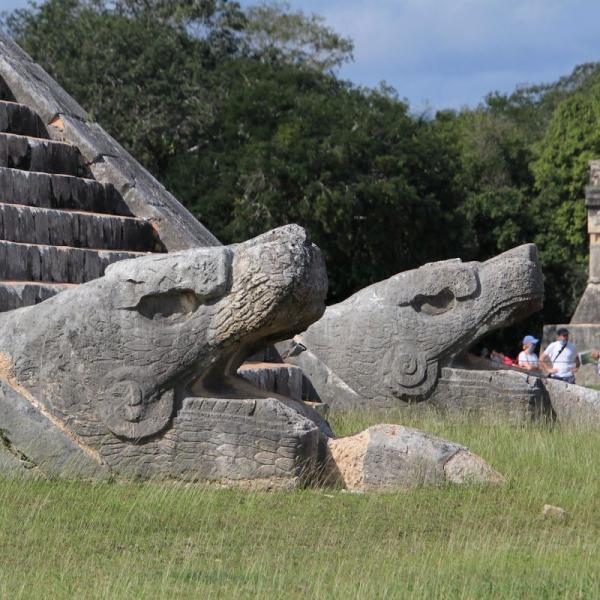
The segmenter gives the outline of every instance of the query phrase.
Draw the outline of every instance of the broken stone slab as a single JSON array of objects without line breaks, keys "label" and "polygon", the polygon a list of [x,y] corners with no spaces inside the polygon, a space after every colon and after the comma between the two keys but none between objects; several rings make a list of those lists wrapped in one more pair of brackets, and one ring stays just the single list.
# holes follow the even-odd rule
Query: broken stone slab
[{"label": "broken stone slab", "polygon": [[552,417],[552,407],[541,379],[523,372],[507,370],[471,370],[445,367],[441,369],[440,381],[427,402],[445,413],[477,417],[498,417],[508,421],[517,423],[521,422],[525,423]]},{"label": "broken stone slab", "polygon": [[302,370],[296,366],[284,363],[246,362],[238,370],[238,374],[258,388],[265,391],[274,393],[289,397],[296,400],[302,400]]},{"label": "broken stone slab", "polygon": [[554,379],[545,378],[541,380],[547,392],[550,403],[559,423],[570,426],[581,427],[600,427],[600,391]]},{"label": "broken stone slab", "polygon": [[462,446],[417,430],[397,425],[383,424],[374,426],[354,436],[328,440],[329,466],[327,473],[329,481],[337,481],[351,491],[380,491],[411,488],[423,485],[441,485],[448,482],[459,484],[499,484],[505,479],[481,458]]},{"label": "broken stone slab", "polygon": [[453,365],[453,360],[491,330],[509,325],[541,308],[543,297],[543,278],[535,246],[530,244],[513,249],[483,263],[472,262],[464,263],[457,259],[428,264],[413,270],[399,274],[361,290],[341,303],[328,307],[323,317],[306,331],[278,348],[283,359],[301,367],[313,386],[318,399],[326,402],[336,409],[351,409],[360,407],[389,408],[425,400],[431,396],[439,382],[441,368]]}]

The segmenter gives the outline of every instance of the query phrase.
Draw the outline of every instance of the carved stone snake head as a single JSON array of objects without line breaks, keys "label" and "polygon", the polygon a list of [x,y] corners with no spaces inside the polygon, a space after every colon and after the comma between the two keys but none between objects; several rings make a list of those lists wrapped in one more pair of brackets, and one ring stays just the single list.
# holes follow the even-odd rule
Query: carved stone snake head
[{"label": "carved stone snake head", "polygon": [[427,264],[417,269],[401,273],[361,290],[342,303],[328,307],[322,319],[296,338],[333,373],[355,392],[365,399],[372,399],[382,405],[390,405],[394,399],[419,400],[426,398],[438,380],[440,367],[446,364],[491,330],[507,325],[541,308],[543,296],[543,279],[535,246],[530,244],[513,249],[483,263],[473,262],[464,263],[457,259]]},{"label": "carved stone snake head", "polygon": [[303,229],[291,224],[235,246],[202,248],[123,261],[107,267],[105,276],[60,294],[38,305],[0,315],[0,345],[10,385],[28,394],[79,435],[89,440],[109,432],[122,438],[138,440],[158,433],[168,425],[185,395],[226,394],[234,371],[249,352],[271,341],[283,339],[306,328],[323,314],[327,282],[321,251],[309,241]]}]

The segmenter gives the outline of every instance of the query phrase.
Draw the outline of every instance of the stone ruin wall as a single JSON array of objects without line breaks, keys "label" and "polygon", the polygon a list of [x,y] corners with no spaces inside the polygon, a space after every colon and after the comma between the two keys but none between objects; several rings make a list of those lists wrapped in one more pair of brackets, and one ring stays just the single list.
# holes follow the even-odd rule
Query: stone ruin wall
[{"label": "stone ruin wall", "polygon": [[[569,329],[570,339],[575,345],[579,352],[595,349],[600,349],[600,160],[590,161],[590,173],[589,184],[585,190],[585,202],[587,210],[587,227],[589,239],[589,265],[587,286],[569,324],[551,324],[544,327],[542,346],[542,350],[550,343],[556,339],[556,331],[563,326]],[[582,385],[598,384],[598,377],[595,365],[585,365],[580,368],[576,381]]]}]

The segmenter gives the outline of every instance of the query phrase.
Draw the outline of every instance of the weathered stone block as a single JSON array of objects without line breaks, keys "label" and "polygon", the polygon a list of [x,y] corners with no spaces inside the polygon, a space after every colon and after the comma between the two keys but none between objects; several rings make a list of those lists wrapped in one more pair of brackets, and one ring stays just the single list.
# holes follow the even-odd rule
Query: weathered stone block
[{"label": "weathered stone block", "polygon": [[506,370],[469,370],[443,367],[437,387],[427,402],[444,412],[476,416],[496,416],[515,422],[529,422],[543,418],[552,418],[552,409],[544,387],[540,379],[521,372]]},{"label": "weathered stone block", "polygon": [[112,186],[106,186],[94,180],[64,175],[38,173],[0,167],[0,188],[2,192],[2,202],[43,208],[77,210],[92,212],[114,214],[126,216],[133,216],[120,196]]},{"label": "weathered stone block", "polygon": [[596,244],[591,244],[589,250],[590,254],[589,259],[589,274],[588,279],[590,283],[600,283],[600,245]]},{"label": "weathered stone block", "polygon": [[470,483],[502,483],[504,478],[480,458],[461,446],[416,430],[396,425],[377,425],[351,437],[328,440],[329,468],[328,477],[339,480],[347,489],[356,491],[389,490],[427,485],[440,485],[446,482],[461,484]]},{"label": "weathered stone block", "polygon": [[0,238],[4,240],[24,243],[97,249],[122,250],[144,252],[154,252],[163,250],[155,231],[149,223],[140,219],[130,218],[93,213],[66,211],[0,203]]},{"label": "weathered stone block", "polygon": [[6,280],[55,282],[56,283],[83,283],[102,276],[107,266],[121,260],[138,257],[141,253],[114,251],[100,251],[87,249],[9,242],[0,240],[0,270]]},{"label": "weathered stone block", "polygon": [[559,422],[563,425],[581,427],[591,427],[596,428],[600,426],[600,391],[570,384],[554,379],[544,379],[543,383],[547,391],[553,409]]},{"label": "weathered stone block", "polygon": [[290,364],[280,363],[246,362],[238,370],[238,375],[250,382],[259,389],[289,397],[298,400],[302,400],[302,370],[298,367]]},{"label": "weathered stone block", "polygon": [[40,117],[28,107],[24,105],[5,101],[0,101],[0,132],[36,137],[37,138],[49,138],[48,133]]},{"label": "weathered stone block", "polygon": [[66,285],[46,284],[30,282],[0,282],[0,312],[12,310],[26,306],[31,306],[39,303],[72,286]]},{"label": "weathered stone block", "polygon": [[0,167],[5,167],[29,171],[72,175],[77,176],[83,174],[83,168],[78,150],[75,146],[52,141],[4,133],[0,133]]}]

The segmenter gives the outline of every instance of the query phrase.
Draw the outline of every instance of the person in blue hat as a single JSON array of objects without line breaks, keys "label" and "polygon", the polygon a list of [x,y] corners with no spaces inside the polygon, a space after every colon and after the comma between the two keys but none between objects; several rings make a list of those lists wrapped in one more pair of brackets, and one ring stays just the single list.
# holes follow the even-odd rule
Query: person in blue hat
[{"label": "person in blue hat", "polygon": [[517,363],[520,368],[532,371],[538,371],[539,373],[540,367],[539,358],[535,352],[535,348],[539,341],[538,339],[531,335],[526,335],[522,341],[523,350],[518,355]]}]

